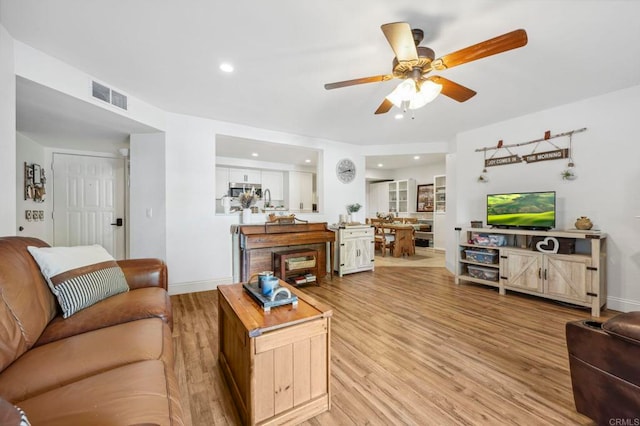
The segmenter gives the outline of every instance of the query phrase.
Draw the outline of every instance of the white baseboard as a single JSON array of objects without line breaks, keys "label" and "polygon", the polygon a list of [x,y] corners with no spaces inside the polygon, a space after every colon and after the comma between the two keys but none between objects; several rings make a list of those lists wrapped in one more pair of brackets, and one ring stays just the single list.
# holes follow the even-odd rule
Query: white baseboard
[{"label": "white baseboard", "polygon": [[607,309],[610,309],[623,312],[640,311],[640,301],[633,300],[620,298],[616,297],[611,297],[607,297]]},{"label": "white baseboard", "polygon": [[169,284],[168,291],[169,295],[174,295],[198,292],[204,291],[215,290],[218,285],[225,284],[231,284],[234,282],[232,276],[228,277],[224,277],[211,280],[198,281],[192,282],[179,283],[175,283]]}]

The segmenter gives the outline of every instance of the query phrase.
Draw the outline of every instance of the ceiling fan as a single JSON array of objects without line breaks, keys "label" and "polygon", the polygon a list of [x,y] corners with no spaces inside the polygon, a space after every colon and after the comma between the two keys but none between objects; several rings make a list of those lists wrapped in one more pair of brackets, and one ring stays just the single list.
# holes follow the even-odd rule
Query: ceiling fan
[{"label": "ceiling fan", "polygon": [[459,50],[436,59],[434,51],[427,47],[419,46],[425,35],[421,29],[411,29],[407,22],[396,22],[382,25],[381,28],[396,56],[393,60],[392,73],[326,84],[323,86],[328,90],[367,83],[388,81],[395,78],[403,80],[393,92],[387,96],[374,114],[382,114],[387,112],[394,106],[412,109],[419,108],[432,100],[440,93],[462,103],[474,96],[476,92],[466,87],[440,76],[426,76],[433,70],[440,71],[486,57],[524,46],[527,42],[526,30],[519,29]]}]

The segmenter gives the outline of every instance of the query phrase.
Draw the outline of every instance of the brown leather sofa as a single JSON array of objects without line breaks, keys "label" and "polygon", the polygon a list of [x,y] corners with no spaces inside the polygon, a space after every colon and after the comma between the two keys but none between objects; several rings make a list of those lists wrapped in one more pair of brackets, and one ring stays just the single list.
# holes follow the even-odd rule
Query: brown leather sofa
[{"label": "brown leather sofa", "polygon": [[599,425],[639,424],[640,416],[640,312],[631,312],[618,315],[603,323],[586,320],[570,322],[566,324],[566,335],[574,398],[577,411],[592,419]]},{"label": "brown leather sofa", "polygon": [[172,317],[170,300],[167,291],[167,271],[164,262],[156,259],[137,259],[118,262],[125,275],[130,291],[110,297],[63,320],[56,301],[37,265],[27,250],[27,246],[47,247],[46,243],[37,239],[18,237],[1,237],[0,243],[0,397],[11,404],[0,404],[0,418],[6,415],[1,408],[13,404],[24,411],[32,425],[131,425],[140,424],[183,425],[178,384],[175,376],[172,343]]}]

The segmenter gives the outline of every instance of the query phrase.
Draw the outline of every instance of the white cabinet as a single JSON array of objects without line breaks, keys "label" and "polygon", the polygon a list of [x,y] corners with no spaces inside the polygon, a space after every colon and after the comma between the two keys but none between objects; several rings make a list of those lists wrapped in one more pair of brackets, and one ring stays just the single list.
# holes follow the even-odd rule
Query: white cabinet
[{"label": "white cabinet", "polygon": [[220,167],[216,166],[216,172],[215,195],[216,199],[220,199],[226,195],[228,195],[229,183],[229,169],[224,167]]},{"label": "white cabinet", "polygon": [[238,183],[261,184],[261,174],[260,170],[246,169],[241,169],[229,168],[229,182]]},{"label": "white cabinet", "polygon": [[[606,234],[586,231],[545,231],[471,228],[465,230],[460,237],[460,247],[458,251],[455,282],[468,281],[498,287],[500,294],[505,294],[507,290],[516,291],[582,306],[591,307],[591,316],[598,317],[602,306],[606,303]],[[548,238],[563,239],[575,242],[575,250],[567,250],[567,254],[542,252],[535,249],[535,241]],[[472,243],[478,240],[477,235],[486,240],[503,240],[507,245],[495,246],[480,245]],[[490,258],[494,261],[487,263],[477,258]]]},{"label": "white cabinet", "polygon": [[434,248],[444,250],[446,245],[446,175],[435,175],[434,180]]},{"label": "white cabinet", "polygon": [[505,286],[541,293],[543,292],[542,272],[543,266],[543,256],[538,252],[518,250],[503,250],[501,257],[503,264],[501,275],[505,283]]},{"label": "white cabinet", "polygon": [[388,211],[401,214],[412,213],[416,211],[417,196],[416,191],[416,183],[414,179],[408,179],[406,180],[401,180],[389,182],[387,183],[388,189]]},{"label": "white cabinet", "polygon": [[341,278],[345,274],[370,270],[374,270],[374,227],[368,226],[351,226],[337,229],[336,242],[336,252],[334,257],[335,261],[335,269]]},{"label": "white cabinet", "polygon": [[367,217],[376,217],[377,212],[384,213],[388,212],[388,201],[389,197],[388,184],[387,182],[382,182],[380,183],[372,183],[369,185],[367,206],[368,206],[368,212]]},{"label": "white cabinet", "polygon": [[522,289],[551,296],[558,299],[565,299],[573,301],[587,302],[591,291],[591,275],[588,271],[591,265],[591,258],[578,255],[546,254],[516,249],[503,251],[501,258],[503,265],[501,273],[505,288],[510,289]]},{"label": "white cabinet", "polygon": [[446,213],[446,175],[438,175],[434,177],[434,211],[437,213]]},{"label": "white cabinet", "polygon": [[269,190],[271,201],[283,201],[285,197],[284,196],[284,173],[279,171],[269,171],[263,170],[261,177],[261,186],[263,193],[267,189]]},{"label": "white cabinet", "polygon": [[312,212],[313,196],[313,173],[309,172],[291,171],[290,170],[288,184],[289,182],[289,192],[288,206],[290,211],[308,212]]}]

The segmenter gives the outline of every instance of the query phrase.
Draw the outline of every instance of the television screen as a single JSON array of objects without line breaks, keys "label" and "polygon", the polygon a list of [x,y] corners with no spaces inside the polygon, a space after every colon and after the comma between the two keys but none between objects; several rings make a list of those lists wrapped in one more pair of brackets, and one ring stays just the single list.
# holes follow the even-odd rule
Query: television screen
[{"label": "television screen", "polygon": [[491,194],[487,195],[487,225],[503,227],[516,227],[532,229],[550,229],[555,227],[555,191],[550,191],[546,192],[530,192],[499,194]]}]

